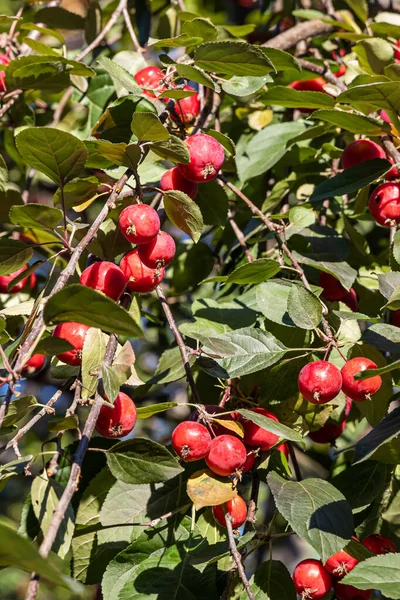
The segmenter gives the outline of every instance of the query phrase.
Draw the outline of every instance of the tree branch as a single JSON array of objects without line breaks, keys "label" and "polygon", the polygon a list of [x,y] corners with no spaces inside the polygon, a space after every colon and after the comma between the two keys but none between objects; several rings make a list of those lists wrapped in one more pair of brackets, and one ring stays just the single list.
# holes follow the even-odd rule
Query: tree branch
[{"label": "tree branch", "polygon": [[127,0],[120,0],[120,1],[116,9],[112,14],[109,20],[97,37],[80,53],[79,53],[75,59],[76,61],[80,61],[94,50],[98,46],[99,46],[109,32],[115,24],[122,13],[127,6]]},{"label": "tree branch", "polygon": [[235,235],[247,258],[248,262],[252,262],[256,259],[254,257],[248,249],[245,237],[243,233],[235,221],[233,212],[230,209],[228,212],[228,219],[233,231],[234,231]]},{"label": "tree branch", "polygon": [[311,37],[328,34],[332,32],[334,28],[332,25],[319,20],[312,20],[297,24],[297,25],[281,33],[264,43],[263,46],[283,50],[287,50],[295,46],[299,42]]},{"label": "tree branch", "polygon": [[230,514],[226,511],[225,518],[228,538],[230,550],[231,555],[236,564],[237,569],[241,580],[248,596],[249,600],[255,600],[255,597],[251,590],[249,582],[247,578],[240,554],[237,548],[233,534],[232,524],[232,520]]},{"label": "tree branch", "polygon": [[310,71],[323,77],[327,80],[326,81],[338,87],[342,91],[346,91],[347,87],[345,83],[341,81],[331,72],[328,65],[324,67],[300,58],[297,58],[297,60],[303,69]]}]

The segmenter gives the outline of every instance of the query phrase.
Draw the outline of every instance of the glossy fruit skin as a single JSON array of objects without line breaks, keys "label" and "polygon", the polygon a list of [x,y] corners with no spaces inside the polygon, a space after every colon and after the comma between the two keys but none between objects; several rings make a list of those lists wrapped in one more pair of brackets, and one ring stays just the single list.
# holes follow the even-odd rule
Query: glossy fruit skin
[{"label": "glossy fruit skin", "polygon": [[122,210],[119,219],[119,227],[121,232],[130,243],[139,245],[148,243],[160,232],[160,220],[157,211],[148,205],[144,204],[136,204],[129,206]]},{"label": "glossy fruit skin", "polygon": [[322,296],[330,301],[338,301],[342,300],[346,297],[347,291],[342,285],[339,280],[327,272],[321,271],[320,274],[320,280],[319,284],[323,289]]},{"label": "glossy fruit skin", "polygon": [[27,283],[29,278],[29,288],[33,289],[36,283],[36,277],[34,273],[20,281],[9,290],[8,291],[8,286],[11,281],[21,273],[27,269],[27,265],[10,274],[6,275],[0,276],[0,293],[13,294],[17,293],[23,290]]},{"label": "glossy fruit skin", "polygon": [[[321,76],[316,78],[307,80],[301,80],[292,82],[289,87],[298,91],[324,92],[323,88],[326,84],[326,82]],[[309,110],[314,110],[312,109],[306,109]]]},{"label": "glossy fruit skin", "polygon": [[88,330],[89,326],[75,322],[67,322],[57,325],[52,334],[54,337],[58,337],[67,341],[74,346],[74,349],[69,350],[58,355],[57,358],[61,361],[72,366],[77,366],[81,365],[82,357],[82,353],[85,337]]},{"label": "glossy fruit skin", "polygon": [[400,62],[400,40],[397,40],[394,50],[395,61],[398,62]]},{"label": "glossy fruit skin", "polygon": [[357,140],[350,143],[345,149],[342,154],[341,161],[343,169],[346,169],[355,165],[378,158],[381,159],[386,159],[386,154],[382,147],[377,144],[377,143],[367,139]]},{"label": "glossy fruit skin", "polygon": [[378,186],[371,195],[369,201],[369,209],[372,216],[376,222],[385,227],[390,227],[391,225],[400,223],[400,184],[395,182],[385,183]]},{"label": "glossy fruit skin", "polygon": [[197,193],[198,189],[198,184],[187,180],[183,176],[181,172],[177,167],[173,167],[175,168],[170,169],[164,173],[160,181],[160,186],[161,190],[166,191],[175,190],[182,191],[192,199],[194,199]]},{"label": "glossy fruit skin", "polygon": [[124,437],[132,431],[136,423],[137,415],[136,405],[130,397],[121,391],[117,396],[113,408],[103,405],[100,410],[99,416],[96,425],[96,430],[102,437],[114,439]]},{"label": "glossy fruit skin", "polygon": [[196,134],[184,140],[189,151],[190,157],[190,162],[186,164],[179,163],[177,167],[185,178],[192,182],[201,183],[205,183],[216,178],[221,167],[224,161],[225,155],[223,147],[216,139],[206,134]]},{"label": "glossy fruit skin", "polygon": [[[134,78],[137,84],[142,87],[151,89],[155,90],[159,88],[160,92],[164,90],[164,86],[162,85],[162,81],[164,77],[164,73],[159,68],[154,66],[150,66],[142,69],[135,74]],[[155,98],[154,93],[145,89],[142,93],[148,97]]]},{"label": "glossy fruit skin", "polygon": [[125,288],[126,283],[126,279],[121,269],[113,263],[106,261],[101,262],[97,262],[91,265],[84,270],[80,278],[80,282],[81,284],[103,293],[114,300],[117,300]]},{"label": "glossy fruit skin", "polygon": [[141,261],[148,267],[155,269],[168,265],[173,260],[176,250],[176,246],[173,238],[166,232],[160,231],[156,237],[149,243],[138,246],[138,253]]},{"label": "glossy fruit skin", "polygon": [[[244,442],[246,445],[259,448],[264,451],[268,450],[274,446],[279,440],[279,436],[263,429],[256,424],[249,420],[242,421],[244,428]],[[278,423],[277,417],[268,411],[262,408],[256,408],[251,411],[262,415]]]},{"label": "glossy fruit skin", "polygon": [[342,378],[340,370],[333,364],[322,360],[312,362],[305,365],[301,370],[298,377],[298,385],[300,392],[306,400],[314,404],[324,404],[330,401],[338,395],[342,386]]},{"label": "glossy fruit skin", "polygon": [[356,357],[348,361],[341,370],[343,382],[342,387],[343,392],[350,398],[355,401],[360,402],[370,399],[380,388],[382,384],[382,378],[378,375],[365,380],[355,380],[354,375],[359,372],[368,369],[376,369],[379,367],[371,360],[364,357]]},{"label": "glossy fruit skin", "polygon": [[45,355],[39,354],[34,354],[27,362],[23,368],[22,373],[26,375],[33,375],[37,373],[37,372],[41,370],[45,363],[46,359]]},{"label": "glossy fruit skin", "polygon": [[353,557],[343,550],[341,550],[328,558],[324,566],[327,571],[332,575],[339,579],[341,579],[348,573],[357,565],[359,561]]},{"label": "glossy fruit skin", "polygon": [[368,548],[372,552],[377,555],[390,553],[392,552],[396,552],[396,546],[393,541],[389,538],[385,536],[378,534],[372,534],[364,539],[362,542],[363,545]]},{"label": "glossy fruit skin", "polygon": [[[190,124],[196,117],[200,112],[200,103],[199,96],[195,89],[190,86],[185,86],[184,89],[186,91],[192,91],[196,92],[196,93],[189,97],[177,100],[174,107],[176,112],[180,118],[182,122],[186,125]],[[173,113],[171,117],[175,120]]]},{"label": "glossy fruit skin", "polygon": [[346,419],[350,412],[352,404],[351,398],[346,398],[346,405],[344,417],[341,423],[336,423],[332,421],[328,420],[319,430],[309,433],[309,437],[316,443],[333,443],[342,433],[346,425]]},{"label": "glossy fruit skin", "polygon": [[208,455],[206,458],[206,463],[211,470],[218,475],[223,476],[231,476],[236,470],[241,468],[247,459],[247,452],[243,443],[237,438],[231,435],[222,435],[212,439]]},{"label": "glossy fruit skin", "polygon": [[241,496],[237,496],[224,504],[212,507],[213,516],[216,522],[223,527],[226,527],[225,515],[224,511],[224,507],[231,517],[232,519],[232,529],[236,529],[243,525],[246,520],[247,514],[247,506],[245,502]]},{"label": "glossy fruit skin", "polygon": [[400,327],[400,310],[396,310],[391,312],[391,324],[395,326]]},{"label": "glossy fruit skin", "polygon": [[295,569],[293,575],[293,580],[297,593],[305,600],[321,600],[330,590],[332,586],[332,576],[325,570],[321,561],[314,559],[305,559],[298,564]]},{"label": "glossy fruit skin", "polygon": [[241,469],[240,469],[242,473],[245,473],[251,470],[254,466],[256,459],[256,454],[250,450],[253,450],[249,448],[247,448],[247,452],[248,451],[246,460]]},{"label": "glossy fruit skin", "polygon": [[342,302],[348,306],[353,312],[357,312],[358,310],[358,299],[356,291],[352,288],[351,288],[349,292],[346,292],[346,294],[344,298],[342,298]]},{"label": "glossy fruit skin", "polygon": [[165,270],[163,267],[155,269],[147,267],[141,260],[137,248],[127,253],[121,260],[120,267],[125,276],[128,280],[127,289],[132,292],[143,293],[147,293],[153,291],[162,280],[164,276]]},{"label": "glossy fruit skin", "polygon": [[359,590],[352,586],[340,583],[340,581],[334,581],[333,586],[337,599],[338,600],[369,600],[371,596],[373,590]]},{"label": "glossy fruit skin", "polygon": [[276,450],[282,452],[286,459],[287,461],[289,458],[289,452],[288,447],[286,443],[282,443],[276,447]]},{"label": "glossy fruit skin", "polygon": [[[0,92],[6,92],[7,88],[5,82],[5,71],[1,69],[0,74]],[[0,54],[0,65],[4,65],[6,66],[9,64],[10,60],[6,55],[2,54]]]},{"label": "glossy fruit skin", "polygon": [[172,446],[180,458],[187,462],[196,461],[205,458],[208,454],[211,442],[211,436],[207,428],[203,425],[201,423],[189,421],[183,421],[176,427],[172,433]]}]

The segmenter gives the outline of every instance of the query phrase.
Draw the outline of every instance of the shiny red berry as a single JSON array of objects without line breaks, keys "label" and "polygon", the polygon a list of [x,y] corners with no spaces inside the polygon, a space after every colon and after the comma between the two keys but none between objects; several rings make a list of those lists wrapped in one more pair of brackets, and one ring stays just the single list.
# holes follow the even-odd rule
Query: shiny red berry
[{"label": "shiny red berry", "polygon": [[307,80],[301,80],[292,82],[289,87],[298,91],[324,92],[324,86],[326,85],[326,81],[321,77],[316,78]]},{"label": "shiny red berry", "polygon": [[400,61],[400,39],[396,41],[394,52],[395,60],[396,62]]},{"label": "shiny red berry", "polygon": [[282,452],[286,459],[287,461],[289,458],[289,452],[288,447],[286,443],[282,443],[276,447],[276,450]]},{"label": "shiny red berry", "polygon": [[321,271],[320,276],[320,285],[323,289],[322,296],[330,301],[337,301],[342,300],[346,297],[347,291],[342,285],[339,280],[327,272]]},{"label": "shiny red berry", "polygon": [[119,219],[119,227],[121,232],[127,240],[133,244],[147,244],[159,233],[160,227],[160,220],[156,210],[145,204],[136,204],[129,206],[122,210]]},{"label": "shiny red berry", "polygon": [[333,586],[334,590],[337,600],[369,600],[371,596],[373,590],[359,590],[352,586],[340,583],[339,579],[338,581],[334,581]]},{"label": "shiny red berry", "polygon": [[138,85],[143,88],[148,88],[143,90],[143,94],[153,99],[156,96],[152,92],[146,90],[157,90],[160,92],[164,91],[165,87],[163,84],[164,73],[159,68],[154,66],[150,66],[142,69],[135,74],[134,78]]},{"label": "shiny red berry", "polygon": [[[263,429],[255,423],[249,420],[243,420],[244,432],[244,443],[250,446],[259,448],[264,451],[268,450],[276,444],[279,440],[279,436],[264,429]],[[277,417],[263,408],[256,408],[251,411],[257,413],[273,421],[278,422]]]},{"label": "shiny red berry", "polygon": [[314,404],[324,404],[335,398],[340,392],[342,385],[342,376],[340,370],[333,364],[327,361],[321,360],[309,363],[302,368],[298,377],[298,385],[300,392],[306,400]]},{"label": "shiny red berry", "polygon": [[46,359],[45,355],[41,354],[34,354],[27,362],[23,368],[22,373],[28,375],[33,375],[37,373],[37,372],[41,370],[45,363]]},{"label": "shiny red berry", "polygon": [[[396,179],[400,178],[400,172],[398,167],[394,166],[384,175],[385,179],[390,180]],[[389,156],[387,158],[390,163],[394,164],[394,160]]]},{"label": "shiny red berry", "polygon": [[245,473],[249,471],[254,467],[256,459],[256,455],[252,448],[247,448],[247,457],[245,462],[241,468],[240,469],[242,473]]},{"label": "shiny red berry", "polygon": [[314,559],[305,559],[298,564],[295,569],[293,575],[293,579],[296,590],[303,600],[321,600],[330,590],[332,586],[332,576],[325,570],[321,561]]},{"label": "shiny red berry", "polygon": [[391,324],[394,326],[400,327],[400,310],[396,310],[391,312]]},{"label": "shiny red berry", "polygon": [[377,555],[389,553],[396,552],[396,546],[393,541],[389,538],[385,536],[378,534],[372,534],[364,539],[362,542],[363,545],[368,548],[372,552]]},{"label": "shiny red berry", "polygon": [[125,276],[128,280],[127,289],[132,292],[143,293],[147,293],[153,291],[162,280],[164,276],[165,271],[163,267],[153,269],[146,266],[141,260],[139,254],[138,249],[136,249],[126,254],[121,260],[120,267]]},{"label": "shiny red berry", "polygon": [[319,430],[309,433],[309,437],[316,443],[333,443],[342,433],[346,425],[346,419],[350,412],[352,403],[351,399],[347,397],[346,402],[346,407],[344,417],[340,423],[336,423],[328,419],[328,420]]},{"label": "shiny red berry", "polygon": [[80,278],[80,283],[86,286],[99,291],[103,293],[114,300],[117,300],[125,288],[126,282],[125,276],[120,268],[112,262],[105,261],[103,262],[98,262],[91,265],[84,270]]},{"label": "shiny red berry", "polygon": [[166,191],[175,190],[184,192],[188,196],[194,200],[198,190],[198,184],[188,180],[184,178],[181,172],[178,167],[173,167],[175,168],[170,169],[164,173],[160,181],[160,186],[161,190]]},{"label": "shiny red berry", "polygon": [[241,496],[237,496],[224,504],[212,507],[213,516],[216,522],[223,527],[226,527],[225,510],[231,516],[232,522],[232,528],[236,529],[243,525],[246,520],[247,514],[247,506],[245,502]]},{"label": "shiny red berry", "polygon": [[179,163],[178,167],[182,175],[191,182],[204,183],[216,178],[221,167],[224,161],[225,154],[222,145],[214,138],[206,134],[197,134],[188,138],[185,142],[190,154],[190,162],[186,164]]},{"label": "shiny red berry", "polygon": [[394,183],[383,183],[376,188],[370,197],[368,206],[372,216],[376,222],[383,226],[389,227],[400,222],[400,183],[392,182]]},{"label": "shiny red berry", "polygon": [[337,578],[341,579],[348,573],[357,565],[359,561],[343,550],[341,550],[328,558],[324,566],[326,570]]},{"label": "shiny red berry", "polygon": [[351,288],[342,299],[342,302],[348,306],[353,312],[357,312],[358,310],[358,299],[356,291],[352,288]]},{"label": "shiny red berry", "polygon": [[148,267],[155,269],[168,265],[174,257],[176,251],[176,247],[173,237],[166,232],[160,231],[156,237],[149,243],[138,246],[138,253],[141,261]]},{"label": "shiny red berry", "polygon": [[379,158],[380,159],[386,159],[386,154],[382,147],[375,142],[367,139],[363,139],[354,141],[347,145],[342,154],[341,160],[343,169],[347,169],[348,168],[364,162]]},{"label": "shiny red berry", "polygon": [[36,281],[36,277],[34,273],[20,281],[9,290],[8,291],[8,286],[10,282],[27,269],[27,265],[10,274],[6,275],[0,276],[0,293],[4,293],[13,294],[22,291],[25,286],[29,283],[29,288],[32,289],[34,288]]},{"label": "shiny red berry", "polygon": [[189,421],[184,421],[177,426],[172,433],[172,445],[175,451],[181,459],[188,462],[195,461],[205,458],[209,451],[211,441],[211,437],[207,428],[203,425],[197,422]]},{"label": "shiny red berry", "polygon": [[362,371],[372,369],[376,369],[379,367],[371,360],[364,357],[356,357],[346,362],[341,371],[343,380],[342,389],[345,394],[354,401],[361,402],[370,399],[380,388],[382,384],[381,376],[377,375],[365,380],[358,380],[354,379],[354,375]]},{"label": "shiny red berry", "polygon": [[[200,103],[199,96],[195,89],[190,86],[185,86],[184,89],[186,91],[192,91],[196,92],[196,93],[189,97],[184,98],[176,101],[174,108],[181,120],[185,125],[190,124],[200,112]],[[173,114],[172,117],[175,121]]]},{"label": "shiny red berry", "polygon": [[67,322],[57,325],[53,332],[53,336],[63,339],[70,343],[74,348],[57,355],[57,358],[61,361],[72,366],[77,366],[81,365],[83,347],[86,334],[90,326],[74,322]]},{"label": "shiny red berry", "polygon": [[100,410],[99,416],[96,425],[96,430],[102,437],[109,438],[119,438],[124,437],[132,431],[135,425],[137,416],[136,406],[132,399],[121,391],[116,397],[113,408],[103,405]]},{"label": "shiny red berry", "polygon": [[231,476],[236,470],[241,468],[247,459],[247,452],[243,443],[237,438],[231,435],[222,435],[215,438],[211,441],[209,452],[206,461],[209,468],[218,475],[223,476]]}]

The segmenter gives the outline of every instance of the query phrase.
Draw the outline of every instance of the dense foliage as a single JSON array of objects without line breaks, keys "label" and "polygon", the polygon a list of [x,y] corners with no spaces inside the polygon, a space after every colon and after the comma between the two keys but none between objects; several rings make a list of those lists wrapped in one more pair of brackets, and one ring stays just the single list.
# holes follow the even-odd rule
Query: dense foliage
[{"label": "dense foliage", "polygon": [[0,18],[0,216],[0,377],[1,381],[0,424],[0,598],[139,600],[143,598],[190,600],[246,599],[301,600],[400,598],[399,510],[400,380],[400,210],[400,15],[363,0],[276,2],[265,0],[66,0],[50,2],[3,0]]}]

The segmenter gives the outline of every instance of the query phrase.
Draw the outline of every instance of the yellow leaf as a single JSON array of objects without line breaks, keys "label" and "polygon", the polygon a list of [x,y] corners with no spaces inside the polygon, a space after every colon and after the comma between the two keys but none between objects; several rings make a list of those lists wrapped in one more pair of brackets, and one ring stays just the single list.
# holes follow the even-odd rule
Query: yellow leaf
[{"label": "yellow leaf", "polygon": [[243,426],[240,422],[231,420],[227,420],[212,418],[212,423],[215,423],[231,431],[232,431],[238,435],[242,438],[244,437],[244,430]]},{"label": "yellow leaf", "polygon": [[273,116],[273,110],[268,109],[261,111],[257,110],[250,114],[248,118],[248,123],[250,127],[254,130],[259,131],[264,128],[271,123]]},{"label": "yellow leaf", "polygon": [[187,485],[187,492],[189,497],[197,510],[207,506],[214,506],[222,504],[232,499],[237,496],[237,491],[233,487],[232,482],[226,478],[217,477],[211,470],[203,469],[194,473],[189,479]]}]

